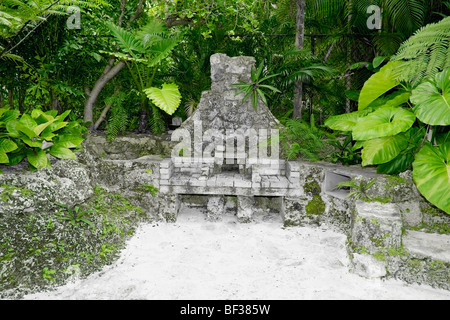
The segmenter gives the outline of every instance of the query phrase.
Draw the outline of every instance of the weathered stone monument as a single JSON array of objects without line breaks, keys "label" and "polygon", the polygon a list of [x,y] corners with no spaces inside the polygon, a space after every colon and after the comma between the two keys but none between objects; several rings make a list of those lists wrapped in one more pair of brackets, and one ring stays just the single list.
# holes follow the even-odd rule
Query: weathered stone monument
[{"label": "weathered stone monument", "polygon": [[[244,92],[236,95],[237,89],[231,86],[240,81],[251,82],[251,71],[255,64],[255,59],[251,57],[229,57],[223,54],[215,54],[210,57],[212,86],[210,91],[203,92],[201,100],[196,111],[172,134],[172,141],[181,141],[173,150],[172,156],[161,163],[161,171],[160,191],[164,193],[177,194],[201,194],[220,198],[226,195],[237,196],[238,217],[244,220],[251,220],[253,196],[274,196],[299,195],[298,184],[295,183],[299,175],[297,166],[291,166],[279,158],[279,130],[281,125],[261,100],[255,109],[250,100],[243,102]],[[214,220],[223,209],[217,207],[224,203],[223,199],[210,199],[209,204],[215,208],[209,208],[208,212],[216,212]]]}]

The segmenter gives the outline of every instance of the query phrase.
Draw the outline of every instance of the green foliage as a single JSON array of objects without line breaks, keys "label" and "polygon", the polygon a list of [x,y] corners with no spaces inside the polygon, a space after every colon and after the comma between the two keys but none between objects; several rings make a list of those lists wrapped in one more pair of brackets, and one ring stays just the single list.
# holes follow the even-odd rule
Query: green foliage
[{"label": "green foliage", "polygon": [[414,105],[414,111],[421,122],[431,125],[438,125],[443,126],[450,125],[450,67],[442,72],[437,74],[432,80],[422,83],[412,92],[411,101]]},{"label": "green foliage", "polygon": [[366,108],[373,102],[378,98],[390,90],[398,86],[398,82],[392,74],[394,68],[402,62],[390,62],[385,66],[378,72],[373,75],[364,85],[359,97],[359,102],[358,107],[360,111]]},{"label": "green foliage", "polygon": [[164,83],[161,89],[153,87],[144,89],[144,91],[148,98],[159,108],[167,113],[167,114],[172,115],[178,108],[180,104],[181,100],[181,95],[177,85],[173,83],[169,84]]},{"label": "green foliage", "polygon": [[396,65],[394,71],[396,80],[410,82],[416,85],[431,77],[433,77],[439,72],[450,67],[450,40],[448,36],[450,33],[450,16],[437,23],[430,24],[422,28],[406,41],[401,46],[397,53],[392,59],[392,61],[401,62]]},{"label": "green foliage", "polygon": [[154,198],[156,195],[159,191],[160,190],[153,185],[154,184],[147,185],[143,184],[145,185],[141,185],[136,189],[142,192],[149,192]]},{"label": "green foliage", "polygon": [[134,33],[123,28],[110,23],[106,24],[121,50],[121,52],[102,52],[114,56],[119,59],[127,62],[128,69],[140,95],[142,108],[146,110],[147,98],[152,100],[153,104],[170,115],[174,113],[179,106],[181,101],[181,96],[176,84],[163,84],[161,89],[152,86],[155,75],[161,63],[171,52],[176,47],[183,37],[183,33],[172,33],[161,23],[153,19]]},{"label": "green foliage", "polygon": [[311,161],[320,161],[323,157],[323,151],[325,147],[324,137],[326,137],[327,133],[316,126],[314,122],[314,116],[312,116],[310,124],[300,119],[292,120],[294,119],[288,119],[285,124],[285,129],[280,131],[280,141],[284,154],[287,159],[296,159],[300,156],[305,159]]},{"label": "green foliage", "polygon": [[61,211],[57,212],[61,215],[60,219],[69,221],[73,226],[77,226],[76,225],[81,223],[85,223],[91,227],[95,227],[91,221],[84,217],[86,214],[94,212],[93,210],[82,211],[80,207],[76,206],[72,209],[65,205],[60,203],[54,203],[57,205],[61,207],[66,210]]},{"label": "green foliage", "polygon": [[360,164],[362,159],[361,158],[361,151],[360,153],[357,143],[353,144],[353,140],[351,135],[349,135],[342,141],[336,138],[332,138],[326,142],[338,150],[328,155],[324,158],[333,163],[340,163],[347,166],[352,165]]},{"label": "green foliage", "polygon": [[111,109],[108,123],[106,133],[108,140],[112,141],[116,138],[121,134],[125,133],[128,127],[129,119],[129,114],[122,104],[114,105]]},{"label": "green foliage", "polygon": [[422,149],[417,153],[413,165],[413,178],[419,190],[428,200],[439,208],[450,214],[450,140],[438,146],[433,146],[429,143],[426,143]]},{"label": "green foliage", "polygon": [[20,117],[20,112],[16,110],[9,110],[9,108],[2,108],[0,111],[0,163],[10,165],[14,165],[20,162],[26,157],[32,169],[40,169],[51,166],[47,156],[48,154],[61,159],[75,159],[74,151],[77,151],[84,139],[83,134],[87,132],[86,128],[81,125],[79,121],[66,122],[65,120],[71,111],[68,111],[58,116],[56,110],[44,112],[38,109],[33,110],[30,114],[24,114]]},{"label": "green foliage", "polygon": [[[77,6],[81,8],[98,8],[101,6],[109,6],[108,2],[101,0],[92,0],[88,1],[80,0],[62,0],[56,1],[38,0],[30,2],[31,1],[9,0],[3,0],[0,6],[0,38],[10,38],[16,35],[28,25],[36,25],[35,27],[46,21],[46,18],[51,15],[65,15],[70,6]],[[4,48],[0,47],[0,59],[8,58],[9,59],[14,58],[14,56]],[[27,36],[31,35],[30,31]]]},{"label": "green foliage", "polygon": [[355,179],[353,179],[349,181],[345,181],[337,184],[336,189],[341,189],[346,188],[355,189],[347,195],[347,199],[352,197],[357,200],[362,200],[366,201],[371,199],[367,196],[367,191],[376,183],[376,179],[372,179],[371,181],[367,183],[363,181],[358,185],[355,181]]},{"label": "green foliage", "polygon": [[[378,165],[377,172],[382,173],[396,174],[408,169],[412,164],[414,180],[420,192],[432,203],[450,214],[449,196],[450,192],[448,142],[448,133],[435,147],[431,144],[438,139],[428,137],[429,141],[424,146],[425,127],[430,125],[439,126],[450,126],[450,68],[442,70],[442,61],[448,60],[450,56],[448,49],[448,31],[444,37],[442,31],[450,21],[445,19],[441,24],[428,26],[409,39],[402,47],[396,57],[366,82],[359,97],[359,112],[350,115],[334,117],[325,123],[332,129],[351,129],[354,139],[358,140],[363,146],[362,154],[363,166]],[[398,56],[407,57],[406,52],[413,50],[417,52],[426,52],[424,56],[412,57],[406,62],[399,61]],[[429,51],[428,42],[423,40],[423,34],[434,34],[435,45]],[[428,60],[443,45],[445,49],[440,51],[441,63],[436,60]],[[400,83],[399,79],[409,82],[401,84],[404,88],[413,87],[412,93],[397,88]],[[410,77],[410,70],[403,69],[407,63],[409,69],[415,67],[414,71],[420,77]],[[377,99],[382,101],[388,97],[393,97],[379,107],[376,103]],[[393,89],[397,89],[393,94],[382,97]],[[423,65],[413,63],[425,61],[428,63]],[[412,111],[408,107],[407,103],[412,103]],[[360,114],[364,110],[368,111],[366,115]],[[353,129],[348,123],[353,122]],[[434,132],[442,130],[437,127]],[[426,80],[425,76],[432,76]],[[429,132],[433,131],[428,127]]]},{"label": "green foliage", "polygon": [[244,99],[243,97],[242,103],[245,103],[250,97],[251,99],[253,108],[257,111],[258,103],[258,97],[260,97],[264,104],[268,105],[266,97],[264,90],[271,90],[272,92],[281,93],[278,89],[269,85],[261,84],[271,78],[278,76],[278,74],[267,76],[260,79],[264,66],[262,62],[256,71],[253,67],[251,73],[251,83],[247,83],[243,81],[236,84],[230,85],[233,87],[239,88],[235,95],[245,92]]},{"label": "green foliage", "polygon": [[416,117],[413,112],[402,108],[382,107],[367,116],[359,120],[353,129],[353,136],[355,140],[364,141],[389,136],[393,136],[406,131],[410,129],[416,120]]}]

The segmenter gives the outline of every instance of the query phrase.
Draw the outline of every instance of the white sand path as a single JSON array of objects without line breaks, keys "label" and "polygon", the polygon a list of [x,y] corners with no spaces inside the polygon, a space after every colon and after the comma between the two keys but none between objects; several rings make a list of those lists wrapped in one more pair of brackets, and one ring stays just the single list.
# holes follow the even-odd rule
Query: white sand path
[{"label": "white sand path", "polygon": [[199,210],[184,208],[176,224],[169,223],[147,224],[140,226],[134,237],[130,239],[117,262],[84,279],[72,282],[53,291],[25,296],[25,299],[117,299],[184,300],[267,299],[271,300],[338,299],[399,299],[450,300],[450,292],[426,286],[408,284],[394,280],[365,279],[349,272],[349,262],[345,247],[346,237],[326,227],[303,227],[283,228],[281,221],[276,221],[246,224],[239,224],[231,217],[221,222],[207,222]]}]

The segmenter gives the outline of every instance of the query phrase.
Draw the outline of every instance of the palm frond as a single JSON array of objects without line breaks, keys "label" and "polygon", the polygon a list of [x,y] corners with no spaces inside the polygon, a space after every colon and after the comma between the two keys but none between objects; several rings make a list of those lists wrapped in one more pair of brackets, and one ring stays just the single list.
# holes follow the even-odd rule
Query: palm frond
[{"label": "palm frond", "polygon": [[422,0],[385,0],[385,6],[384,8],[390,18],[392,22],[396,27],[396,29],[405,34],[410,34],[422,26],[424,22],[426,9],[426,1]]}]

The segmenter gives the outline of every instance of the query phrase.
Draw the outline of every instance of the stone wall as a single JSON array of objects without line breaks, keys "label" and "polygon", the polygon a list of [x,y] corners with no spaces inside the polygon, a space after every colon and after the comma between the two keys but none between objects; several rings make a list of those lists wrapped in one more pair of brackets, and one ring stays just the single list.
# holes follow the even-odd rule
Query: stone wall
[{"label": "stone wall", "polygon": [[[205,207],[207,220],[219,221],[224,210],[231,210],[241,222],[258,221],[257,212],[274,213],[274,204],[280,208],[279,214],[286,227],[327,224],[335,227],[347,235],[349,253],[353,262],[352,271],[362,276],[387,278],[392,277],[416,283],[427,283],[449,290],[450,264],[449,216],[429,204],[417,191],[409,173],[394,177],[376,174],[374,170],[358,167],[343,167],[326,163],[313,163],[294,161],[286,165],[289,181],[296,185],[298,194],[294,196],[277,196],[278,201],[242,196],[230,202],[230,195],[218,193],[198,198],[197,204]],[[0,175],[0,217],[45,210],[56,209],[55,201],[72,207],[89,201],[96,186],[120,194],[134,206],[141,208],[150,220],[176,222],[179,207],[185,202],[193,201],[188,194],[183,197],[178,194],[159,192],[161,177],[165,174],[160,167],[165,158],[159,155],[138,156],[147,152],[148,137],[140,135],[110,142],[100,136],[92,136],[86,142],[84,151],[78,154],[78,160],[52,160],[52,168],[34,172],[9,170],[2,166],[4,174]],[[335,189],[338,182],[353,179],[358,186],[363,186],[376,179],[375,183],[362,195],[357,193],[354,197],[347,197],[355,188],[349,190]],[[103,154],[102,150],[119,150],[123,148],[123,139],[127,142],[130,153],[120,152]]]}]

